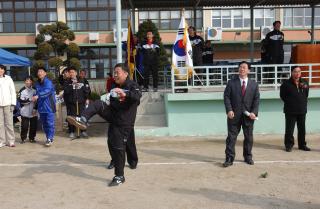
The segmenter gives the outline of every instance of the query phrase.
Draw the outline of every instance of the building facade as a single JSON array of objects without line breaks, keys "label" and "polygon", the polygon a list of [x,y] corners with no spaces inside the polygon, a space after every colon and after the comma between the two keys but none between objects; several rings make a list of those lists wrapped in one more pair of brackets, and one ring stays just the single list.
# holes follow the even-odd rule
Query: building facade
[{"label": "building facade", "polygon": [[[113,29],[116,23],[115,0],[13,0],[9,1],[0,0],[0,47],[20,55],[32,58],[36,47],[35,43],[36,23],[51,23],[57,21],[62,21],[67,23],[71,30],[75,31],[76,37],[75,42],[80,46],[81,50],[79,57],[83,69],[87,70],[88,77],[92,79],[102,79],[116,63],[116,52]],[[221,28],[222,32],[218,40],[212,41],[215,53],[214,59],[218,61],[249,59],[250,27],[250,12],[248,8],[204,8],[196,11],[187,9],[184,13],[189,25],[195,25],[199,34],[207,39],[207,27]],[[260,46],[262,30],[272,26],[273,21],[278,20],[282,21],[282,30],[285,34],[286,47],[289,52],[293,44],[310,42],[311,12],[311,8],[257,8],[254,12],[254,28],[255,58],[260,59]],[[180,9],[164,11],[135,11],[134,28],[138,28],[139,23],[150,18],[159,28],[162,40],[166,47],[169,57],[171,53],[171,47],[174,41],[182,13]],[[320,40],[320,7],[316,7],[315,15],[315,41]],[[28,70],[11,67],[11,74],[15,80],[21,80]],[[127,28],[127,20],[130,15],[131,11],[122,10],[122,27]],[[90,33],[98,34],[98,41],[91,42]]]}]

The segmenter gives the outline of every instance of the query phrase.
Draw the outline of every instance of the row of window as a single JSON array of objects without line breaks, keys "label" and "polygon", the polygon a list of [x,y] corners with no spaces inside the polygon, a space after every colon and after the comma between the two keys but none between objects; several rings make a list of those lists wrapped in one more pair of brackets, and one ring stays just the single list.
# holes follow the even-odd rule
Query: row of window
[{"label": "row of window", "polygon": [[[42,22],[53,22],[57,21],[57,0],[40,1],[32,0],[16,0],[14,1],[0,1],[0,32],[35,32],[35,23]],[[115,0],[80,0],[74,1],[70,0],[66,0],[66,17],[67,23],[72,30],[77,31],[99,31],[114,30],[116,22]],[[250,28],[250,9],[232,9],[228,10],[224,9],[216,9],[211,12],[212,27],[220,27],[226,29],[245,29]],[[178,28],[183,11],[175,10],[170,11],[139,11],[137,16],[139,23],[149,19],[153,21],[160,30],[175,30]],[[311,27],[311,8],[283,8],[283,14],[282,27],[286,28],[307,27]],[[254,25],[256,29],[262,26],[271,26],[275,18],[275,10],[271,8],[267,9],[254,9]],[[198,29],[203,27],[203,11],[198,9],[194,15],[194,10],[186,10],[184,14],[189,25],[196,25]],[[122,27],[126,27],[129,15],[129,11],[123,9],[122,14]],[[320,7],[315,8],[315,26],[320,26]]]}]

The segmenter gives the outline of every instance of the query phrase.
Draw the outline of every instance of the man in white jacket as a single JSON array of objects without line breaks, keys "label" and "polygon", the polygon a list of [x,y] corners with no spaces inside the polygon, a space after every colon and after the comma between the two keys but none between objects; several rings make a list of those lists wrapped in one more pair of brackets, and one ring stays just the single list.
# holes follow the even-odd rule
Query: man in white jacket
[{"label": "man in white jacket", "polygon": [[13,113],[14,107],[16,104],[16,94],[15,87],[13,81],[10,76],[6,75],[5,74],[5,66],[1,65],[0,66],[0,147],[6,146],[7,145],[10,147],[15,147],[15,138],[13,124]]}]

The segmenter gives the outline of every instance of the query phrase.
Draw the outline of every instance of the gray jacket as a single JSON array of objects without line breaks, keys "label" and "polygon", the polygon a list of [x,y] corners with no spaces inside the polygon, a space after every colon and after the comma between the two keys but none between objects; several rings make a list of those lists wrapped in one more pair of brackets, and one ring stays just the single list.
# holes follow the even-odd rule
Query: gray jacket
[{"label": "gray jacket", "polygon": [[21,108],[20,111],[21,116],[25,117],[30,118],[34,117],[33,113],[36,109],[36,105],[33,101],[32,103],[32,97],[37,94],[35,89],[31,87],[31,88],[24,87],[20,89],[18,96],[18,100],[20,103]]}]

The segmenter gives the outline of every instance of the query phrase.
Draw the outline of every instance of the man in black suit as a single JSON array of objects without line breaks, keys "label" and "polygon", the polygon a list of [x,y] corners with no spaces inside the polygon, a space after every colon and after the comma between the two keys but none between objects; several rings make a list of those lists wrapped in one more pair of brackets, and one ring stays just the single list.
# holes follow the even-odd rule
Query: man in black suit
[{"label": "man in black suit", "polygon": [[248,164],[253,165],[254,161],[252,159],[253,131],[254,120],[257,119],[260,96],[258,85],[255,81],[249,79],[248,74],[250,71],[250,64],[244,61],[239,64],[239,76],[237,76],[233,79],[229,81],[225,89],[224,94],[224,102],[228,119],[227,117],[228,131],[228,136],[226,140],[226,160],[223,165],[225,167],[232,166],[235,156],[235,146],[237,138],[241,128],[242,127],[244,135],[243,151],[244,161]]},{"label": "man in black suit", "polygon": [[291,153],[294,143],[294,139],[293,135],[296,122],[297,122],[298,134],[298,149],[305,151],[311,151],[306,145],[305,136],[306,131],[305,128],[305,122],[307,110],[308,95],[309,91],[309,86],[307,81],[301,78],[301,68],[297,66],[293,66],[291,70],[291,77],[287,80],[282,83],[280,90],[280,96],[284,103],[285,123],[285,138],[284,142],[286,151]]}]

